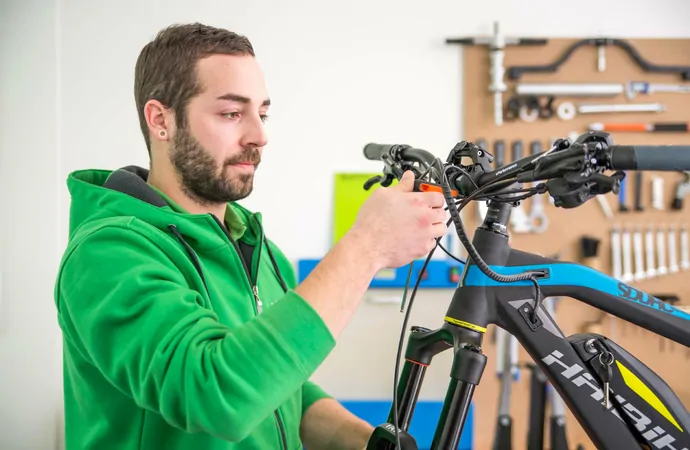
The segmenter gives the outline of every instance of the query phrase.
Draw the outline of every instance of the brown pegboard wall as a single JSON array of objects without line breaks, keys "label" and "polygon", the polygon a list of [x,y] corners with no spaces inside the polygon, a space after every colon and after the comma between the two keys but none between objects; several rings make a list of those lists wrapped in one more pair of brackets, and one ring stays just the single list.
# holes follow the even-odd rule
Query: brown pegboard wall
[{"label": "brown pegboard wall", "polygon": [[[539,140],[544,148],[555,138],[586,132],[591,122],[690,122],[690,93],[670,93],[640,94],[632,101],[622,94],[615,97],[556,97],[554,107],[565,101],[581,104],[663,103],[666,111],[659,113],[606,113],[579,115],[567,122],[556,117],[528,122],[520,120],[504,122],[503,126],[494,125],[494,95],[487,90],[491,79],[489,53],[486,46],[463,46],[464,108],[463,139],[473,141],[484,138],[491,153],[495,141],[504,139],[506,163],[512,160],[512,143],[521,139],[525,157],[530,150],[530,141]],[[661,227],[690,225],[690,196],[686,200],[686,208],[680,211],[670,211],[670,207],[676,185],[682,178],[680,173],[644,172],[642,188],[642,211],[633,211],[635,178],[632,172],[627,177],[627,204],[630,212],[618,212],[618,195],[610,194],[605,197],[615,217],[607,220],[598,202],[594,199],[577,208],[568,210],[557,208],[543,195],[543,203],[549,223],[544,233],[512,234],[511,241],[514,248],[546,255],[559,255],[562,260],[581,262],[578,239],[585,234],[599,239],[598,259],[595,268],[612,275],[610,233],[614,227]],[[659,374],[676,392],[686,406],[690,405],[690,385],[686,382],[690,371],[690,350],[621,320],[606,316],[598,331],[608,335]],[[590,46],[578,48],[556,73],[525,73],[517,82],[572,83],[626,83],[632,80],[685,85],[679,74],[645,73],[620,47],[606,47],[606,64],[604,72],[597,71],[597,49]],[[490,449],[493,441],[500,385],[495,375],[496,351],[491,339],[486,339],[485,351],[489,358],[484,377],[474,396],[476,449]],[[630,39],[631,43],[646,60],[659,65],[690,65],[690,39]],[[506,47],[504,66],[543,65],[555,61],[568,46],[580,39],[551,39],[546,46]],[[524,449],[526,444],[529,397],[529,373],[524,369],[520,379],[513,387],[511,401],[513,422],[514,450]],[[690,305],[690,270],[641,281],[631,281],[631,285],[651,294],[676,294],[683,305]],[[599,320],[604,315],[587,305],[566,298],[557,305],[556,319],[566,335],[583,331],[586,323]],[[690,133],[611,132],[615,143],[637,145],[672,144],[690,145]],[[572,415],[568,412],[567,423],[571,448],[581,442],[587,450],[595,448]],[[652,209],[652,177],[663,177],[663,211]],[[463,215],[469,231],[477,226],[477,209],[473,207],[471,213]],[[504,105],[514,93],[515,82],[506,78],[508,90],[504,95]],[[529,357],[520,349],[520,363],[529,363]],[[531,200],[527,200],[523,203],[529,212]],[[679,235],[677,257],[681,256]]]}]

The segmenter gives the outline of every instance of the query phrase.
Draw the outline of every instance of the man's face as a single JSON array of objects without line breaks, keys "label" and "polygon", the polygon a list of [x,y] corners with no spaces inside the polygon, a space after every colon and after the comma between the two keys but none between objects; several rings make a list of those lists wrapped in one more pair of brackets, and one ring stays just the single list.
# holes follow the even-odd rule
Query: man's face
[{"label": "man's face", "polygon": [[176,131],[171,143],[170,158],[185,193],[201,204],[210,205],[235,201],[246,197],[252,192],[254,172],[260,161],[263,148],[267,142],[264,125],[269,103],[262,73],[255,59],[249,56],[214,55],[199,62],[197,66],[197,79],[202,88],[202,93],[191,99],[186,111],[186,126]]}]

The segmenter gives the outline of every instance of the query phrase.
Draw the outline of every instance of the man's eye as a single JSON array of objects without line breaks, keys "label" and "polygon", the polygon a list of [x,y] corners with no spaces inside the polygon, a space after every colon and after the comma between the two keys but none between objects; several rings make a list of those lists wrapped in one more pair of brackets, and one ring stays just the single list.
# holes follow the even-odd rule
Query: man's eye
[{"label": "man's eye", "polygon": [[229,113],[226,113],[222,115],[226,117],[228,118],[233,119],[234,119],[238,118],[240,113],[238,112],[233,112]]},{"label": "man's eye", "polygon": [[264,123],[268,120],[269,116],[267,115],[261,115],[261,119]]}]

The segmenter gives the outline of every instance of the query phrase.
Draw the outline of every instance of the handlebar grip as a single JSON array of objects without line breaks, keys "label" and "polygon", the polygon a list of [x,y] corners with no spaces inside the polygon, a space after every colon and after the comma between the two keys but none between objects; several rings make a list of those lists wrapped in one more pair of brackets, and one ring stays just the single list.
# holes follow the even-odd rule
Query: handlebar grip
[{"label": "handlebar grip", "polygon": [[675,145],[643,146],[633,146],[617,145],[611,147],[610,160],[612,170],[636,170],[659,171],[690,171],[690,146]]},{"label": "handlebar grip", "polygon": [[363,151],[365,157],[370,160],[378,160],[380,161],[383,154],[389,152],[394,145],[390,145],[373,143],[368,143],[370,144],[365,145]]}]

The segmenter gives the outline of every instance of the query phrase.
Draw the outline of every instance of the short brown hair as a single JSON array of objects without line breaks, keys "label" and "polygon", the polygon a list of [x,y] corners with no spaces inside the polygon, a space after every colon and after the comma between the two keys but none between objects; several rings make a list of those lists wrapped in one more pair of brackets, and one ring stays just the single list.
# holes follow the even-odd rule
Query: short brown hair
[{"label": "short brown hair", "polygon": [[253,46],[247,38],[231,31],[198,23],[176,24],[159,31],[155,38],[142,49],[136,62],[135,70],[134,93],[141,128],[150,156],[151,148],[148,125],[144,116],[144,107],[147,101],[154,99],[159,101],[166,107],[172,109],[176,118],[176,125],[182,129],[185,125],[186,107],[190,99],[199,93],[201,89],[196,76],[196,64],[199,60],[214,54],[248,55],[255,56]]}]

